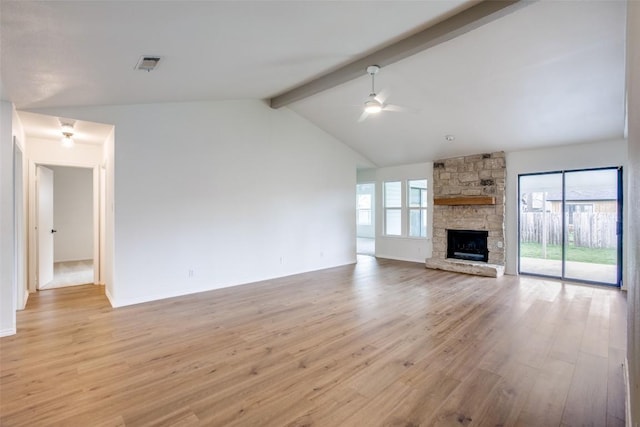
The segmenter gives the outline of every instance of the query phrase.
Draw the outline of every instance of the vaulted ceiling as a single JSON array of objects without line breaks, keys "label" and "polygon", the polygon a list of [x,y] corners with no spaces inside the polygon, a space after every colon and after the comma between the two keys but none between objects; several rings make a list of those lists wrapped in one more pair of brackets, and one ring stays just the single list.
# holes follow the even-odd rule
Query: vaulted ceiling
[{"label": "vaulted ceiling", "polygon": [[[0,67],[3,97],[13,102],[20,111],[49,107],[233,99],[266,99],[314,79],[447,18],[476,3],[465,1],[365,1],[361,2],[293,1],[127,1],[45,2],[2,0],[0,7]],[[376,78],[376,88],[384,92],[388,102],[408,108],[402,113],[385,111],[358,123],[364,101],[370,90],[370,79],[363,68],[362,76],[287,106],[380,166],[425,161],[457,155],[500,150],[513,150],[621,138],[624,133],[624,58],[626,2],[610,1],[535,2],[461,36],[382,68]],[[133,70],[140,55],[161,55],[159,67],[151,72]],[[445,135],[455,135],[454,141],[446,141]]]}]

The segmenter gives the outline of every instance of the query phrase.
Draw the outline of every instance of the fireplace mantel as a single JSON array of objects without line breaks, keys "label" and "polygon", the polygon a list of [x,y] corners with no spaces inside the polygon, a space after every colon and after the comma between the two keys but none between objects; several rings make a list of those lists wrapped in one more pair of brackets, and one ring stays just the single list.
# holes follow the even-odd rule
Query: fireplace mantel
[{"label": "fireplace mantel", "polygon": [[451,197],[447,198],[443,197],[435,198],[434,201],[434,205],[452,206],[471,205],[496,205],[496,198],[492,196],[467,196],[465,197]]}]

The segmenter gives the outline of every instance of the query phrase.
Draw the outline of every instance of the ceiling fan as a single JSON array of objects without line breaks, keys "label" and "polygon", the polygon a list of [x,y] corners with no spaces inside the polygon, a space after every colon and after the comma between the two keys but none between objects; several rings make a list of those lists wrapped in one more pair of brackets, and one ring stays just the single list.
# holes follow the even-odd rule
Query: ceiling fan
[{"label": "ceiling fan", "polygon": [[361,122],[367,119],[369,115],[378,113],[384,111],[403,112],[408,110],[405,108],[391,104],[386,103],[384,97],[376,93],[375,88],[375,75],[380,71],[380,67],[376,65],[367,66],[366,72],[371,76],[371,92],[364,103],[364,110],[357,122]]}]

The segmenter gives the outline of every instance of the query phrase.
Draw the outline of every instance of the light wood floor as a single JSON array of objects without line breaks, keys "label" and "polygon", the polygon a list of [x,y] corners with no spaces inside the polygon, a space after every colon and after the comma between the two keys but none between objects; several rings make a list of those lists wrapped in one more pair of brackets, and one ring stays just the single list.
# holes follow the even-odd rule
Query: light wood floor
[{"label": "light wood floor", "polygon": [[100,286],[91,285],[51,290],[31,296],[26,310],[18,314],[18,335],[1,339],[0,406],[1,426],[138,426],[161,425],[254,426],[512,426],[624,426],[624,401],[622,371],[625,343],[625,295],[617,290],[514,277],[492,279],[424,269],[423,265],[361,257],[359,264],[286,278],[111,310]]}]

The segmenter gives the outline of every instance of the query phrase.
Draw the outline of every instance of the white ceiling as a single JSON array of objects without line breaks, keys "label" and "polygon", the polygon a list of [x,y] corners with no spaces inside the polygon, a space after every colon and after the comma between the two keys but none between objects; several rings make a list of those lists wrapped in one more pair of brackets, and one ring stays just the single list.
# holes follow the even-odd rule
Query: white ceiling
[{"label": "white ceiling", "polygon": [[[362,109],[358,103],[370,92],[367,76],[293,104],[292,109],[344,141],[379,165],[403,164],[410,158],[417,162],[473,153],[503,150],[519,150],[544,146],[622,138],[624,131],[624,56],[626,3],[616,1],[550,1],[535,3],[458,38],[382,69],[376,79],[376,86],[390,93],[387,102],[416,109],[416,114],[384,112],[361,123],[356,123]],[[455,135],[453,143],[445,140],[447,134]]]},{"label": "white ceiling", "polygon": [[[1,0],[0,7],[1,90],[20,110],[64,106],[143,103],[176,101],[268,98],[312,79],[438,21],[470,5],[468,1],[254,1],[83,1],[38,2]],[[537,2],[460,37],[380,70],[375,86],[389,94],[388,102],[416,109],[414,113],[385,112],[358,124],[362,103],[369,92],[369,82],[364,70],[361,78],[293,104],[289,107],[379,165],[411,163],[465,154],[618,138],[624,135],[624,50],[626,2],[614,1]],[[157,70],[149,73],[133,69],[140,55],[159,55],[163,58]],[[446,133],[457,136],[451,144],[444,140]],[[27,123],[27,133],[37,132]]]}]

